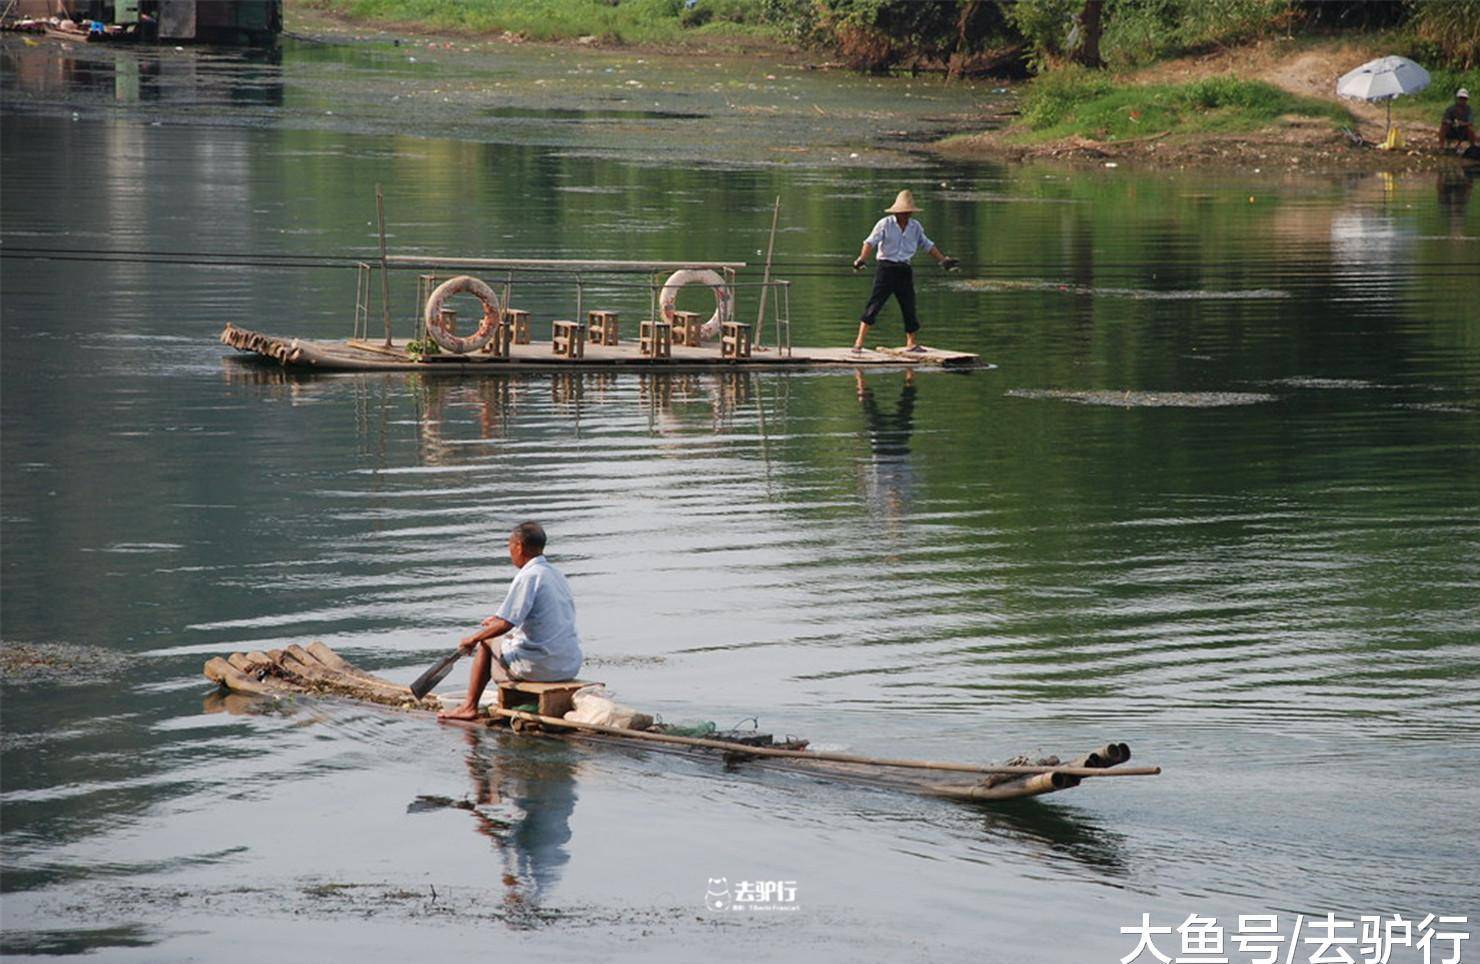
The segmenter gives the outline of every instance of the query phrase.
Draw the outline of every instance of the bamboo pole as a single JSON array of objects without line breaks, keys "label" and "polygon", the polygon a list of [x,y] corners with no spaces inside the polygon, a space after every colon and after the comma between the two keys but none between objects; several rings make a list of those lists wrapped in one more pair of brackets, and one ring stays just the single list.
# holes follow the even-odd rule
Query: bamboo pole
[{"label": "bamboo pole", "polygon": [[930,794],[966,800],[997,800],[1014,799],[1040,795],[1078,786],[1081,778],[1056,771],[1017,778],[1003,783],[966,785],[952,784],[928,784],[924,788]]},{"label": "bamboo pole", "polygon": [[771,274],[772,259],[775,238],[779,217],[780,196],[778,195],[775,201],[767,251],[761,290],[756,330],[755,345],[762,345],[765,312]]},{"label": "bamboo pole", "polygon": [[[948,784],[931,784],[927,789],[942,795],[980,799],[1000,799],[1044,793],[1077,785],[1081,778],[1094,777],[1159,775],[1161,767],[1116,768],[1089,766],[990,765],[873,757],[831,752],[784,749],[584,723],[490,705],[484,708],[488,716],[473,722],[485,723],[495,717],[559,729],[654,743],[717,750],[743,757],[964,773],[979,775],[1009,775],[1015,779],[966,787]],[[356,695],[407,706],[411,701],[410,691],[358,669],[323,644],[315,641],[306,650],[293,645],[287,651],[235,653],[228,659],[216,657],[206,663],[204,676],[232,690],[264,696],[293,695],[306,687],[269,676],[259,681],[251,674],[255,667],[274,664],[303,679],[339,685]],[[1130,755],[1124,744],[1114,744],[1085,757],[1106,756],[1112,747],[1123,760]],[[316,670],[309,661],[322,665],[323,670]]]},{"label": "bamboo pole", "polygon": [[595,260],[479,258],[400,255],[386,258],[390,264],[403,267],[452,268],[513,268],[563,270],[653,271],[686,269],[703,270],[742,269],[746,267],[746,262]]},{"label": "bamboo pole", "polygon": [[392,343],[392,327],[389,303],[389,261],[387,249],[383,194],[381,185],[376,183],[376,201],[381,261],[382,301],[385,338],[384,347],[390,347]]},{"label": "bamboo pole", "polygon": [[750,746],[718,740],[681,736],[583,723],[489,705],[485,708],[488,715],[559,728],[585,731],[646,741],[722,750],[745,756],[751,756],[857,764],[874,766],[985,774],[1011,774],[1021,776],[1061,774],[1067,777],[1139,776],[1159,775],[1160,767],[1111,769],[1061,766],[1000,766],[870,757],[839,753],[804,750],[789,750],[773,747]]}]

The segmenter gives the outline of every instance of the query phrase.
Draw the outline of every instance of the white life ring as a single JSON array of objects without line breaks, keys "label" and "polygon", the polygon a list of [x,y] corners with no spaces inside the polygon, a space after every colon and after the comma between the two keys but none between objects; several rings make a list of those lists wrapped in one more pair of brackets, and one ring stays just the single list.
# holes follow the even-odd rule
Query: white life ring
[{"label": "white life ring", "polygon": [[[458,276],[448,280],[436,288],[427,300],[424,316],[424,325],[427,333],[442,349],[455,354],[464,354],[478,351],[491,341],[501,318],[501,309],[496,294],[488,284],[472,276]],[[452,295],[464,292],[472,294],[482,303],[483,314],[479,327],[471,336],[460,337],[442,324],[441,309],[445,300]]]},{"label": "white life ring", "polygon": [[673,319],[674,307],[679,288],[686,284],[695,283],[707,286],[713,291],[716,303],[715,313],[700,327],[701,338],[712,340],[720,336],[722,323],[732,320],[734,312],[734,291],[717,272],[710,270],[681,269],[673,273],[665,282],[659,297],[659,307],[662,318],[671,323]]}]

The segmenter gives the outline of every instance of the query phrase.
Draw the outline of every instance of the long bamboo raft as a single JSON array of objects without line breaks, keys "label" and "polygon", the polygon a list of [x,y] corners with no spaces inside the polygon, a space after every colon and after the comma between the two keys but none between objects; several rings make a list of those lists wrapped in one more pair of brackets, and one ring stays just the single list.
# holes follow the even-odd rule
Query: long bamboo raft
[{"label": "long bamboo raft", "polygon": [[[387,247],[381,191],[376,187],[381,250],[378,265],[357,261],[352,333],[348,339],[324,340],[278,335],[226,324],[218,340],[238,350],[303,371],[410,371],[465,375],[514,371],[784,369],[874,366],[968,368],[982,366],[979,355],[933,348],[797,347],[791,341],[790,281],[772,276],[769,254],[761,282],[741,282],[737,277],[745,262],[494,258],[391,255]],[[572,287],[573,305],[565,319],[549,319],[549,338],[534,339],[530,312],[511,308],[513,295],[553,285]],[[391,271],[415,272],[417,282],[409,338],[393,338]],[[714,316],[701,324],[699,313],[677,311],[678,291],[690,285],[709,292],[715,300]],[[482,319],[475,332],[459,337],[451,297],[472,295],[481,305]],[[753,324],[740,318],[737,296],[744,292],[754,293],[758,305]],[[379,274],[381,332],[371,337],[374,277]],[[594,294],[607,300],[602,306],[589,303]],[[481,271],[489,280],[462,273]]]},{"label": "long bamboo raft", "polygon": [[[806,749],[807,741],[790,739],[777,744],[769,735],[737,730],[707,738],[668,733],[662,724],[650,724],[639,730],[565,720],[562,715],[574,690],[593,681],[576,680],[563,683],[519,683],[503,685],[476,725],[507,726],[519,732],[720,756],[727,766],[757,765],[775,767],[814,776],[967,801],[994,801],[1036,796],[1077,787],[1084,779],[1117,776],[1152,776],[1160,773],[1160,767],[1123,767],[1132,754],[1125,743],[1113,742],[1063,763],[1055,756],[1032,761],[1020,757],[1003,764],[975,764],[871,757]],[[272,700],[313,694],[375,704],[430,716],[448,704],[434,693],[419,701],[409,689],[359,669],[319,641],[305,647],[294,644],[282,650],[240,653],[210,659],[204,666],[204,676],[228,692]],[[514,707],[535,703],[537,712]]]},{"label": "long bamboo raft", "polygon": [[843,347],[794,347],[787,353],[757,350],[746,358],[724,359],[717,346],[672,346],[669,357],[651,358],[644,355],[635,339],[612,346],[588,345],[579,359],[553,355],[549,342],[510,345],[508,358],[476,353],[414,356],[407,352],[408,339],[395,338],[390,345],[361,339],[317,340],[268,334],[227,324],[218,338],[224,345],[278,362],[287,369],[330,372],[357,371],[411,371],[459,375],[511,372],[631,369],[680,372],[721,369],[761,370],[866,366],[970,368],[982,364],[979,355],[929,348],[924,353],[908,354],[898,348],[878,348],[855,352]]}]

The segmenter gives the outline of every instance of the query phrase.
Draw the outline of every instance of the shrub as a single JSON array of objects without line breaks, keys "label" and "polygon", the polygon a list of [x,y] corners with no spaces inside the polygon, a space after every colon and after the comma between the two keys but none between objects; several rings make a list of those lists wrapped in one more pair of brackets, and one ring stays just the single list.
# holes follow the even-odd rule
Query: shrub
[{"label": "shrub", "polygon": [[1029,45],[1029,60],[1035,70],[1042,71],[1062,56],[1072,16],[1082,5],[1072,0],[1019,0],[1007,6],[1006,14],[1009,22]]},{"label": "shrub", "polygon": [[1480,67],[1480,0],[1447,0],[1443,2],[1422,2],[1411,0],[1411,26],[1419,41],[1433,45],[1441,55],[1445,66],[1466,69]]},{"label": "shrub", "polygon": [[1279,114],[1290,99],[1288,94],[1269,84],[1261,82],[1241,81],[1231,76],[1214,76],[1191,82],[1181,88],[1181,98],[1188,106],[1204,109],[1215,109],[1223,107],[1235,107],[1259,111],[1265,114]]},{"label": "shrub", "polygon": [[1039,75],[1028,87],[1022,105],[1023,118],[1032,129],[1041,129],[1059,123],[1073,113],[1075,108],[1109,94],[1113,89],[1110,81],[1102,75],[1083,67],[1070,66]]},{"label": "shrub", "polygon": [[[1285,25],[1291,0],[1106,0],[1100,51],[1111,67],[1133,67],[1157,59],[1220,44],[1232,44],[1260,36]],[[1063,58],[1073,16],[1084,8],[1083,0],[1018,0],[1007,8],[1007,19],[1030,46],[1032,63],[1040,70]]]}]

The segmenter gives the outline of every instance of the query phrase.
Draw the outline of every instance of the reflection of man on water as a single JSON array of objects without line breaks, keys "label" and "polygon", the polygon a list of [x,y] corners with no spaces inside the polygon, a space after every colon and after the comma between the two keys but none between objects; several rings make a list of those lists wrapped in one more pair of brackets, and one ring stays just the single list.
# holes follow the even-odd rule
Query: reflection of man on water
[{"label": "reflection of man on water", "polygon": [[880,407],[861,370],[855,372],[857,396],[864,415],[872,454],[867,464],[869,472],[864,484],[866,498],[893,519],[905,515],[915,482],[910,446],[913,430],[913,414],[916,400],[915,373],[911,370],[904,373],[899,396],[892,412]]},{"label": "reflection of man on water", "polygon": [[[565,748],[556,748],[552,755],[523,748],[512,754],[499,753],[491,735],[470,730],[468,764],[473,784],[479,831],[493,841],[503,859],[503,883],[507,889],[506,902],[514,910],[519,905],[537,906],[541,897],[556,884],[569,856],[566,847],[572,836],[570,821],[577,799],[575,762],[567,757]],[[500,820],[485,811],[493,807],[509,807],[512,820]]]}]

